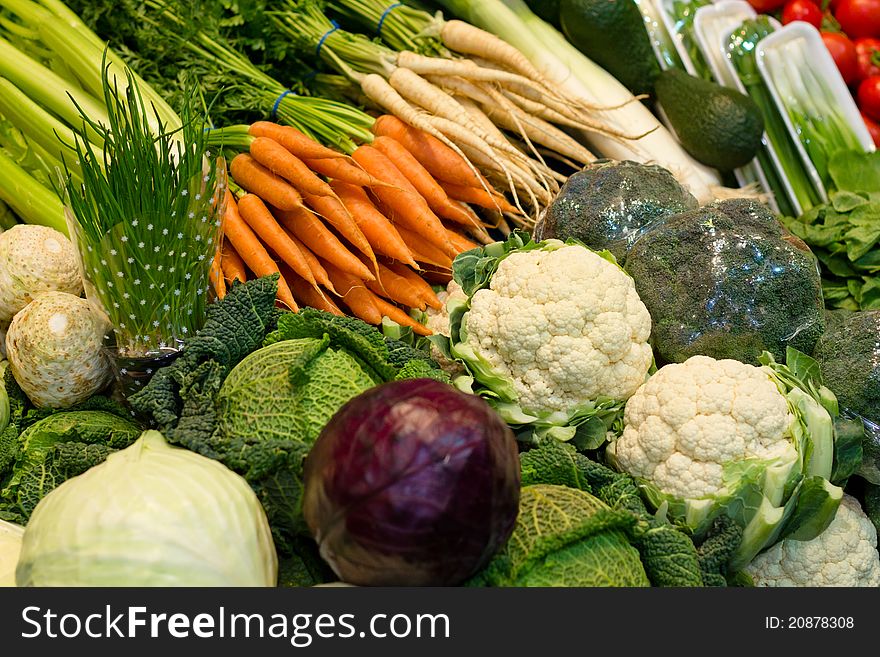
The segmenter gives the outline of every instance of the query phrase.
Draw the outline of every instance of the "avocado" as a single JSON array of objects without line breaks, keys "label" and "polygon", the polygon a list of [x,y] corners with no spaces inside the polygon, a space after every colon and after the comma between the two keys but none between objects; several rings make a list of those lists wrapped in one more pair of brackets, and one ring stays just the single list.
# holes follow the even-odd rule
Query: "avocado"
[{"label": "avocado", "polygon": [[764,131],[764,122],[760,109],[750,97],[739,92],[690,75],[678,69],[669,69],[660,74],[655,84],[656,96],[684,149],[699,162],[723,171],[728,171],[745,165],[756,156],[761,145]]},{"label": "avocado", "polygon": [[558,28],[560,27],[560,8],[561,0],[526,0],[526,3],[532,11],[534,13],[543,20]]},{"label": "avocado", "polygon": [[579,50],[610,73],[634,94],[652,94],[655,81],[661,70],[654,53],[641,11],[633,0],[560,0],[560,25],[567,39]]},{"label": "avocado", "polygon": [[682,187],[668,170],[656,165],[647,165],[629,161],[598,160],[571,176],[543,215],[535,230],[536,239],[576,239],[593,249],[609,249],[620,264],[624,263],[629,249],[640,235],[665,217],[698,208],[698,200]]}]

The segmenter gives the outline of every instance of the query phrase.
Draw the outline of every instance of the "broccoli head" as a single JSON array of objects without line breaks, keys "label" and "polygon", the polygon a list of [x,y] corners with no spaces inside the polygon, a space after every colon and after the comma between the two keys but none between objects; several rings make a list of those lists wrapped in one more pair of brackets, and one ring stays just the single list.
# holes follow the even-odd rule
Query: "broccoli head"
[{"label": "broccoli head", "polygon": [[704,355],[719,359],[731,358],[756,365],[758,357],[765,349],[783,361],[788,346],[809,354],[826,327],[819,271],[814,256],[804,244],[786,232],[767,207],[748,199],[732,199],[666,218],[639,238],[631,249],[626,266],[654,322],[653,339],[655,357],[666,362],[682,362],[694,355]]},{"label": "broccoli head", "polygon": [[818,341],[813,356],[819,362],[824,382],[835,394],[843,408],[858,414],[876,424],[880,424],[880,311],[865,311],[849,314],[840,321],[836,321]]},{"label": "broccoli head", "polygon": [[600,160],[572,175],[564,185],[536,228],[536,240],[555,238],[563,240],[574,238],[594,249],[608,249],[620,263],[624,263],[628,251],[640,234],[662,218],[698,208],[698,201],[679,184],[670,172],[659,166],[626,161]]}]

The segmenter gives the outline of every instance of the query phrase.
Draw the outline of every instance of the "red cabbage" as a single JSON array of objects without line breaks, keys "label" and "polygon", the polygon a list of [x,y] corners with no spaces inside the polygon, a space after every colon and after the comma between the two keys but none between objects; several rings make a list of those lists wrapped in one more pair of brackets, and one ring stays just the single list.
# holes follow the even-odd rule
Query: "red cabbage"
[{"label": "red cabbage", "polygon": [[323,556],[343,582],[359,585],[396,586],[457,585],[477,572],[503,546],[513,530],[518,510],[520,478],[518,452],[512,431],[484,400],[431,379],[410,379],[379,385],[352,399],[337,412],[323,430],[305,462],[303,512]]}]

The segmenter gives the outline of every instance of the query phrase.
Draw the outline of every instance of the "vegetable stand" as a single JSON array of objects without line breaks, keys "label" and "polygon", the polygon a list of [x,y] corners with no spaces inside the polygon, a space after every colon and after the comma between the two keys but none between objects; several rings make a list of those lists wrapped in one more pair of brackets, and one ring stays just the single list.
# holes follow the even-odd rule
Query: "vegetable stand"
[{"label": "vegetable stand", "polygon": [[0,0],[0,583],[15,586],[309,586],[338,582],[360,586],[617,586],[621,587],[880,586],[880,157],[876,152],[880,51],[868,1],[843,0],[827,15],[806,0],[781,3],[693,0],[484,1],[288,0],[273,3],[161,0]]}]

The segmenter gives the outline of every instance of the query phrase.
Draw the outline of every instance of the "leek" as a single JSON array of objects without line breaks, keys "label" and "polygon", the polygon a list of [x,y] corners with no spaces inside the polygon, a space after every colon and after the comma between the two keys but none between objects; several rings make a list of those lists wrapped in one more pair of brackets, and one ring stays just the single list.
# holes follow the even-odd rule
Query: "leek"
[{"label": "leek", "polygon": [[584,133],[584,139],[605,156],[614,159],[658,164],[669,170],[703,203],[712,201],[715,197],[712,187],[720,185],[720,176],[717,172],[694,161],[672,135],[642,103],[630,102],[634,97],[621,83],[569,44],[562,34],[533,14],[522,0],[440,0],[439,4],[473,24],[494,33],[521,51],[545,77],[557,84],[569,94],[591,105],[616,106],[627,103],[615,109],[594,112],[607,124],[623,133],[645,135],[637,140],[627,140],[591,133]]}]

